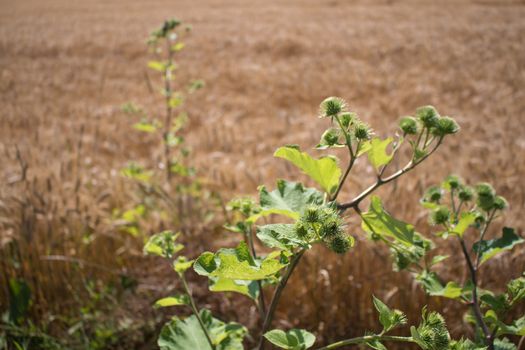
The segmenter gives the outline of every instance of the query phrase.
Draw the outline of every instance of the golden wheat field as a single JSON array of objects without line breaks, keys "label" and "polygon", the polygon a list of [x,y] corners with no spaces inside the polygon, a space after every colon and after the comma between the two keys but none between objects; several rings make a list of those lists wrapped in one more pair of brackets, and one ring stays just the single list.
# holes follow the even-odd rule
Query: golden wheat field
[{"label": "golden wheat field", "polygon": [[[283,144],[298,144],[305,150],[316,145],[327,121],[317,118],[318,104],[327,96],[341,96],[380,136],[394,133],[400,116],[413,114],[417,107],[431,103],[444,115],[455,117],[461,127],[460,136],[450,138],[429,160],[408,175],[378,191],[392,214],[416,225],[420,232],[431,235],[426,215],[418,201],[425,189],[453,172],[472,182],[490,181],[511,205],[490,233],[495,234],[503,225],[514,227],[523,236],[525,193],[525,9],[524,1],[338,0],[213,0],[15,1],[1,0],[0,9],[0,312],[8,309],[8,280],[13,277],[24,279],[31,288],[33,303],[30,311],[33,322],[46,324],[47,331],[57,337],[68,337],[81,310],[98,308],[94,290],[118,283],[99,313],[89,311],[89,316],[113,327],[116,338],[99,348],[122,349],[154,349],[157,330],[170,312],[152,309],[152,302],[178,287],[170,268],[142,255],[143,240],[123,232],[115,222],[115,212],[127,210],[138,194],[135,184],[119,174],[129,160],[157,164],[160,152],[151,136],[135,132],[120,105],[133,100],[155,111],[161,107],[153,85],[157,77],[145,66],[150,58],[145,42],[148,33],[168,17],[177,17],[193,27],[177,60],[177,80],[203,79],[206,87],[188,97],[184,107],[190,116],[185,139],[192,152],[191,161],[208,195],[197,203],[183,198],[173,203],[171,219],[154,214],[142,219],[147,235],[176,224],[183,232],[190,254],[232,243],[235,238],[221,228],[223,217],[221,206],[235,195],[256,195],[259,184],[273,189],[278,178],[309,180],[272,153]],[[309,254],[282,298],[275,327],[302,327],[316,333],[319,344],[378,328],[370,294],[376,294],[416,321],[424,304],[454,319],[449,324],[452,334],[464,334],[469,327],[462,321],[456,304],[423,295],[409,273],[394,273],[387,249],[367,242],[356,217],[349,216],[349,229],[357,239],[357,247],[342,258],[319,248]],[[202,278],[190,278],[198,300],[222,316],[257,327],[257,311],[235,296],[210,295]],[[481,272],[481,286],[494,286],[525,271],[525,251],[520,247],[497,258]],[[375,180],[372,168],[362,161],[340,198],[349,199]],[[465,279],[463,260],[443,266],[444,273]],[[122,288],[122,278],[133,279],[134,288]],[[459,248],[450,243],[442,250],[458,252]],[[76,349],[97,349],[80,341]],[[94,326],[86,321],[86,333]]]}]

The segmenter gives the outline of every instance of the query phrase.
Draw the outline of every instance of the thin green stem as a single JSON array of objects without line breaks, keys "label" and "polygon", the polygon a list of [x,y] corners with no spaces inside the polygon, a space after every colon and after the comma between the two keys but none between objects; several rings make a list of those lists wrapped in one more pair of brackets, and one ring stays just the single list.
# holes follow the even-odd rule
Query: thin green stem
[{"label": "thin green stem", "polygon": [[[259,289],[259,296],[257,305],[259,308],[260,314],[262,319],[266,313],[266,308],[264,295],[261,280],[258,280],[257,282]],[[257,258],[257,254],[255,248],[255,246],[253,240],[252,230],[252,226],[250,225],[246,231],[245,233],[245,237],[247,241],[247,243],[250,248],[252,257],[255,259]]]},{"label": "thin green stem", "polygon": [[268,330],[271,325],[272,320],[279,301],[282,293],[290,277],[306,250],[303,249],[294,255],[285,273],[282,277],[274,293],[264,321],[259,342],[257,349],[260,350],[264,349],[265,340],[264,335]]},{"label": "thin green stem", "polygon": [[184,288],[189,298],[190,302],[190,306],[200,325],[212,349],[216,349],[212,341],[209,333],[202,320],[200,316],[199,311],[197,308],[191,291],[183,273],[181,273],[180,276],[183,283]]},{"label": "thin green stem", "polygon": [[327,350],[334,349],[350,345],[361,344],[373,341],[401,342],[408,342],[413,343],[416,341],[411,337],[396,336],[378,335],[370,335],[368,336],[358,337],[344,340],[333,343],[323,347],[316,349],[319,350]]}]

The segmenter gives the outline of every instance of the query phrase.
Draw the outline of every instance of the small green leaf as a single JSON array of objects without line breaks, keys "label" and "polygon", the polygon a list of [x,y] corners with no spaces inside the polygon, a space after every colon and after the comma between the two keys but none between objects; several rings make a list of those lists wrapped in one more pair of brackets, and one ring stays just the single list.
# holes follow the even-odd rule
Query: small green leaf
[{"label": "small green leaf", "polygon": [[189,305],[190,301],[189,296],[184,294],[185,295],[182,295],[167,297],[160,299],[155,302],[155,307],[167,307],[172,306]]},{"label": "small green leaf", "polygon": [[286,265],[282,263],[277,259],[280,255],[279,251],[272,252],[262,260],[254,261],[251,257],[245,242],[241,242],[236,249],[220,249],[217,253],[205,252],[199,256],[194,265],[194,270],[199,274],[205,276],[224,278],[238,280],[261,280],[274,275]]},{"label": "small green leaf", "polygon": [[263,185],[259,189],[259,193],[261,212],[250,217],[248,221],[254,222],[261,217],[274,214],[284,215],[296,220],[299,218],[301,212],[310,204],[315,204],[320,205],[323,201],[323,194],[314,188],[305,188],[301,183],[278,180],[276,189],[270,192]]},{"label": "small green leaf", "polygon": [[157,130],[157,126],[153,123],[151,123],[145,120],[143,120],[139,122],[134,124],[133,127],[136,130],[148,133],[152,133],[156,131]]},{"label": "small green leaf", "polygon": [[398,326],[405,324],[407,320],[404,314],[398,310],[392,310],[385,304],[380,300],[373,295],[373,302],[376,309],[379,313],[379,320],[383,327],[383,331],[387,332]]},{"label": "small green leaf", "polygon": [[427,294],[434,296],[439,296],[447,298],[455,299],[459,298],[470,290],[468,286],[464,287],[459,286],[456,282],[451,281],[444,286],[438,276],[435,272],[424,271],[418,275],[417,275],[416,279],[421,285]]},{"label": "small green leaf", "polygon": [[278,347],[282,349],[293,350],[303,350],[312,347],[315,342],[315,336],[311,333],[305,330],[301,329],[292,329],[286,332],[278,329],[275,329],[265,333],[264,336],[267,340]]},{"label": "small green leaf", "polygon": [[471,212],[467,213],[463,213],[458,223],[454,226],[450,232],[451,234],[455,234],[459,236],[460,237],[462,237],[467,228],[474,223],[476,218],[476,214]]},{"label": "small green leaf", "polygon": [[177,44],[171,46],[171,50],[174,52],[177,52],[183,49],[185,45],[183,42],[180,42],[176,43]]},{"label": "small green leaf", "polygon": [[149,61],[147,65],[150,68],[154,70],[162,72],[164,71],[166,67],[165,63],[158,61]]},{"label": "small green leaf", "polygon": [[182,244],[176,243],[177,238],[179,237],[180,233],[174,233],[171,231],[164,231],[151,236],[144,247],[144,253],[154,255],[160,256],[166,258],[171,258],[177,253],[185,247]]},{"label": "small green leaf", "polygon": [[273,156],[285,159],[291,162],[299,168],[306,174],[318,183],[325,192],[330,193],[335,191],[339,183],[339,179],[342,172],[337,163],[336,159],[332,157],[324,157],[317,159],[313,158],[305,152],[302,152],[294,147],[286,146],[278,149]]},{"label": "small green leaf", "polygon": [[371,150],[372,148],[371,142],[367,140],[368,141],[366,141],[359,143],[359,146],[356,153],[356,157],[359,157],[365,154]]},{"label": "small green leaf", "polygon": [[193,260],[189,260],[184,256],[179,256],[175,262],[173,263],[173,267],[174,269],[179,275],[184,273],[186,271],[192,266],[194,262]]},{"label": "small green leaf", "polygon": [[515,246],[524,242],[524,239],[517,235],[514,229],[505,227],[503,229],[502,237],[497,239],[489,240],[484,240],[476,242],[473,246],[474,251],[481,255],[480,264],[482,264],[499,253],[504,251],[511,250]]},{"label": "small green leaf", "polygon": [[393,155],[387,153],[386,150],[389,145],[393,140],[393,138],[388,138],[384,140],[377,138],[373,138],[370,143],[371,147],[368,153],[368,158],[371,164],[378,170],[383,166],[389,163],[392,159]]},{"label": "small green leaf", "polygon": [[438,255],[433,257],[429,265],[432,266],[433,266],[445,260],[450,257],[447,255]]}]

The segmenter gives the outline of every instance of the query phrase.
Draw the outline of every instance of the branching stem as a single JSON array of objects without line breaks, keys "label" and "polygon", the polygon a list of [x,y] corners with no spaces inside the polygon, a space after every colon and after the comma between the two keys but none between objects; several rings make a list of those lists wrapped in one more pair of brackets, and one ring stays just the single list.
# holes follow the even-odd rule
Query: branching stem
[{"label": "branching stem", "polygon": [[343,340],[331,344],[317,349],[318,350],[327,350],[334,349],[350,345],[361,344],[373,341],[380,341],[403,342],[415,342],[412,337],[395,336],[381,335],[371,335],[367,336],[359,337]]}]

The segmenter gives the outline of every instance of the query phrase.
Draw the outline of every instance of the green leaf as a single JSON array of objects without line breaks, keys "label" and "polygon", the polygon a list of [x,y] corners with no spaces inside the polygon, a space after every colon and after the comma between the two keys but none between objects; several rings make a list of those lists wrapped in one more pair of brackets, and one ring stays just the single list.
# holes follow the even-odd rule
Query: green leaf
[{"label": "green leaf", "polygon": [[31,294],[31,290],[28,284],[24,280],[20,279],[10,278],[8,287],[9,295],[9,311],[8,316],[10,321],[19,326],[24,320],[27,314],[32,303]]},{"label": "green leaf", "polygon": [[367,341],[366,344],[369,347],[376,350],[387,350],[387,349],[379,340],[375,339],[376,340]]},{"label": "green leaf", "polygon": [[157,61],[149,61],[147,65],[150,68],[154,70],[162,72],[165,70],[166,66],[163,62]]},{"label": "green leaf", "polygon": [[143,182],[148,182],[151,178],[153,174],[153,172],[145,169],[144,167],[138,164],[132,162],[132,163],[128,164],[127,167],[126,167],[121,170],[121,174],[126,177],[137,180]]},{"label": "green leaf", "polygon": [[501,322],[497,322],[500,328],[499,334],[507,334],[519,336],[525,336],[525,315],[520,318],[512,322],[512,324],[508,325],[505,324]]},{"label": "green leaf", "polygon": [[167,307],[172,306],[189,305],[190,301],[189,296],[184,294],[185,295],[182,295],[167,297],[160,299],[155,302],[155,307]]},{"label": "green leaf", "polygon": [[292,249],[300,246],[304,247],[308,245],[301,239],[297,235],[293,224],[268,224],[270,225],[259,226],[257,229],[257,237],[267,246],[271,248],[276,248],[284,250],[292,250]]},{"label": "green leaf", "polygon": [[276,189],[270,192],[262,185],[259,189],[259,193],[261,212],[250,217],[248,221],[254,222],[261,217],[273,214],[280,214],[291,218],[297,220],[304,208],[310,204],[322,204],[323,200],[323,194],[314,188],[306,188],[300,183],[290,182],[283,180],[278,180]]},{"label": "green leaf", "polygon": [[154,132],[157,130],[157,126],[155,124],[148,121],[143,120],[133,125],[133,128],[139,131],[150,133]]},{"label": "green leaf", "polygon": [[380,235],[384,235],[395,239],[405,245],[409,246],[413,245],[415,233],[413,226],[402,221],[400,221],[394,218],[384,209],[380,198],[376,196],[372,196],[368,212],[362,214],[363,219],[362,226],[363,230],[369,233],[374,233]]},{"label": "green leaf", "polygon": [[175,254],[182,250],[184,247],[182,244],[176,243],[177,238],[179,237],[180,233],[174,233],[171,231],[164,231],[151,236],[144,247],[144,253],[147,254],[160,256],[166,258],[173,258]]},{"label": "green leaf", "polygon": [[259,285],[256,281],[252,281],[236,280],[224,278],[210,278],[210,283],[209,290],[215,292],[235,292],[249,297],[254,300],[257,299],[260,291],[259,289]]},{"label": "green leaf", "polygon": [[278,347],[282,349],[295,350],[303,350],[312,347],[315,341],[315,336],[311,333],[305,330],[301,329],[292,329],[286,332],[278,329],[275,329],[265,333],[264,336],[267,340]]},{"label": "green leaf", "polygon": [[476,214],[471,212],[467,213],[463,213],[458,223],[454,226],[450,232],[451,234],[455,234],[459,236],[460,237],[462,237],[464,233],[468,228],[468,227],[474,223],[476,218]]},{"label": "green leaf", "polygon": [[429,265],[432,266],[433,266],[445,260],[450,257],[447,255],[437,255],[433,257]]},{"label": "green leaf", "polygon": [[171,46],[171,51],[176,52],[177,52],[183,49],[185,45],[183,42],[180,42],[176,43],[177,44]]},{"label": "green leaf", "polygon": [[[184,320],[177,318],[173,319],[165,325],[162,329],[157,343],[161,350],[186,350],[190,349],[199,350],[213,350],[208,342],[205,334],[200,325],[196,316],[192,315]],[[209,310],[201,310],[200,315],[205,327],[209,333],[216,350],[243,350],[242,340],[247,333],[246,328],[239,324],[235,323],[225,323],[219,319],[213,318]]]},{"label": "green leaf", "polygon": [[275,251],[271,253],[263,259],[255,261],[251,258],[248,248],[245,242],[241,242],[236,249],[220,249],[217,253],[205,252],[199,256],[194,265],[194,269],[199,275],[239,280],[261,280],[274,275],[286,265],[276,258],[280,256],[280,251]]},{"label": "green leaf", "polygon": [[356,153],[356,157],[359,157],[365,154],[371,150],[372,148],[371,142],[367,140],[367,141],[362,142],[360,143]]},{"label": "green leaf", "polygon": [[179,256],[175,262],[174,260],[173,267],[174,269],[179,275],[182,274],[192,266],[194,262],[193,260],[189,260],[184,256]]},{"label": "green leaf", "polygon": [[444,286],[438,276],[435,272],[424,271],[418,275],[417,275],[416,279],[421,285],[427,294],[434,296],[439,296],[447,298],[455,299],[459,298],[466,293],[470,291],[470,289],[468,286],[463,288],[453,281],[449,282]]},{"label": "green leaf", "polygon": [[393,138],[388,138],[384,140],[377,138],[373,138],[370,143],[371,148],[368,152],[368,158],[371,164],[378,170],[382,166],[386,165],[392,160],[393,156],[391,153],[390,155],[385,151],[389,145],[393,140]]},{"label": "green leaf", "polygon": [[502,237],[497,239],[489,240],[484,240],[476,242],[473,246],[474,251],[481,255],[480,264],[482,264],[499,253],[504,251],[511,250],[515,246],[524,242],[524,239],[517,235],[514,229],[505,227],[503,229]]},{"label": "green leaf", "polygon": [[407,320],[404,314],[398,310],[392,310],[385,304],[380,300],[373,295],[373,302],[376,309],[379,313],[379,320],[383,327],[383,331],[387,332],[398,326],[405,324]]},{"label": "green leaf", "polygon": [[515,350],[517,349],[516,345],[511,342],[506,338],[502,338],[504,339],[495,339],[494,342],[494,350]]},{"label": "green leaf", "polygon": [[305,152],[301,152],[298,148],[288,146],[277,149],[273,156],[285,159],[291,162],[299,168],[306,174],[319,184],[324,191],[328,193],[333,193],[336,189],[339,183],[339,179],[342,172],[337,163],[337,160],[333,157],[324,157],[317,159],[313,158]]}]

